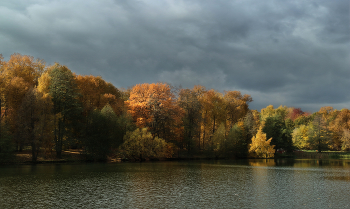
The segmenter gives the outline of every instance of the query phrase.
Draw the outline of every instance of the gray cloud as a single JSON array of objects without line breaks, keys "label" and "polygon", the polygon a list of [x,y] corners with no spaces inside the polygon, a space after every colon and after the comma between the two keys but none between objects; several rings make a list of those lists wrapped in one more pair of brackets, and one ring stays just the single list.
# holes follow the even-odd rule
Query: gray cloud
[{"label": "gray cloud", "polygon": [[88,1],[84,0],[66,1],[55,0],[49,1],[0,1],[0,40],[1,52],[7,60],[11,54],[17,52],[43,59],[48,63],[59,62],[66,65],[77,74],[87,74],[100,75],[106,80],[119,87],[129,87],[139,83],[162,81],[190,88],[198,84],[219,90],[239,90],[245,94],[251,94],[254,100],[250,107],[260,110],[270,104],[300,107],[310,111],[315,111],[327,104],[339,109],[350,107],[350,100],[348,90],[350,86],[350,39],[349,4],[347,0],[328,1],[310,0],[284,1],[276,0],[260,1],[256,0],[238,1],[219,0],[215,1],[204,0],[176,1]]}]

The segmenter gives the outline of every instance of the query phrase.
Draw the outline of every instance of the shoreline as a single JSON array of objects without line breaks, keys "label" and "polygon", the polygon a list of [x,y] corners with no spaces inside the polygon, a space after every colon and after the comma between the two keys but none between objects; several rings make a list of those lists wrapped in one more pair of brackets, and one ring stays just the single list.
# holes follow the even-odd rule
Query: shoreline
[{"label": "shoreline", "polygon": [[[170,158],[141,159],[123,159],[116,156],[108,157],[106,161],[88,160],[81,150],[67,150],[62,152],[62,158],[58,159],[52,152],[50,156],[45,158],[41,155],[38,156],[38,160],[34,162],[31,159],[31,154],[28,150],[20,152],[14,153],[14,155],[10,158],[8,160],[0,161],[0,166],[7,165],[26,165],[49,164],[55,164],[76,163],[80,164],[89,163],[111,163],[134,162],[146,162],[169,161],[186,161],[209,160],[231,160],[254,159],[261,159],[259,158],[236,158],[214,157],[209,157],[201,154],[190,156],[183,155],[178,157]],[[331,160],[335,159],[342,160],[349,160],[350,152],[340,152],[336,153],[332,152],[324,152],[320,153],[314,152],[297,152],[299,153],[287,154],[276,154],[274,158],[266,158],[269,159],[304,159],[327,160]]]}]

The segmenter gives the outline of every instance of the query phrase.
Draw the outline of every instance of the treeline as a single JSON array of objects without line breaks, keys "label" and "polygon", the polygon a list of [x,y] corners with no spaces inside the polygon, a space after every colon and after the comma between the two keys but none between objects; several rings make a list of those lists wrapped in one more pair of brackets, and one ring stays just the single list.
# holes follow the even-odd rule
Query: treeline
[{"label": "treeline", "polygon": [[209,153],[218,157],[229,157],[244,158],[249,156],[262,157],[272,157],[276,151],[291,152],[296,149],[343,150],[350,148],[350,112],[347,108],[340,111],[327,106],[312,114],[304,113],[300,108],[286,107],[282,106],[276,109],[271,105],[259,111],[249,109],[249,103],[253,101],[250,95],[243,95],[238,91],[228,91],[220,92],[197,85],[192,89],[179,89],[164,83],[136,85],[130,89],[118,89],[98,76],[85,76],[73,74],[67,67],[57,63],[47,67],[43,60],[36,60],[30,56],[13,54],[7,62],[0,55],[0,103],[1,107],[0,132],[0,160],[8,159],[15,151],[19,152],[30,145],[32,152],[32,160],[36,161],[39,154],[49,156],[54,152],[60,159],[64,150],[74,148],[83,150],[88,160],[105,160],[112,155],[133,159],[169,158],[174,157],[174,153],[185,152],[188,156],[200,153]]}]

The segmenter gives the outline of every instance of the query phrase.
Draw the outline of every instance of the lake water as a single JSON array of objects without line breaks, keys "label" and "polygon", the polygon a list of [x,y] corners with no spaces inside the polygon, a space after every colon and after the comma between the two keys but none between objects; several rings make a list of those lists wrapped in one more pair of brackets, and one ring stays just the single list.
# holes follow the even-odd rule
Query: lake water
[{"label": "lake water", "polygon": [[198,161],[182,162],[158,162],[105,164],[101,163],[81,164],[22,165],[0,166],[0,208],[350,208],[350,160],[288,160],[281,160]]}]

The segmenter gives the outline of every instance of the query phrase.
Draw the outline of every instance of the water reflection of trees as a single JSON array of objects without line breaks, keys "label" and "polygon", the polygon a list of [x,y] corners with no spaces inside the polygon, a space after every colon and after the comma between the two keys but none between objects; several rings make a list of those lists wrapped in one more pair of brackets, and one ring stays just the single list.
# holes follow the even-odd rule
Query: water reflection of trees
[{"label": "water reflection of trees", "polygon": [[249,165],[254,166],[274,166],[276,165],[274,159],[261,159],[257,160],[253,160],[249,161]]},{"label": "water reflection of trees", "polygon": [[297,159],[290,159],[284,158],[286,159],[281,158],[283,159],[259,159],[249,160],[247,165],[254,166],[263,166],[267,167],[270,166],[272,167],[277,166],[298,167],[306,168],[313,167],[318,167],[322,166],[327,167],[337,167],[350,168],[350,160],[337,160],[333,159],[329,160],[319,159],[309,159],[305,160]]}]

